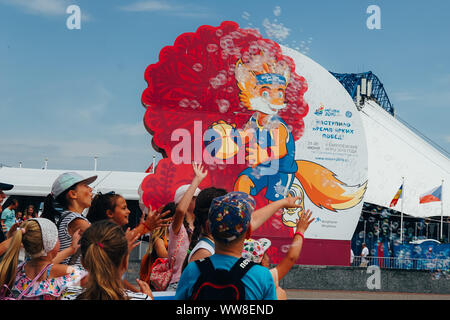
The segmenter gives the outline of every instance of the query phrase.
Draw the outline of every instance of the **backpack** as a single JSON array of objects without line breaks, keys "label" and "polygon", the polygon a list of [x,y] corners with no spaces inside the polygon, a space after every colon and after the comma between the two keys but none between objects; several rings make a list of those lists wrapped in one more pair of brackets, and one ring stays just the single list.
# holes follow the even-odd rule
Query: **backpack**
[{"label": "backpack", "polygon": [[247,259],[241,258],[234,264],[230,270],[220,269],[215,269],[209,257],[207,258],[195,261],[200,271],[200,275],[193,287],[192,294],[190,298],[192,300],[245,300],[245,286],[241,279],[255,263]]},{"label": "backpack", "polygon": [[174,253],[171,258],[157,258],[153,263],[151,267],[150,280],[150,284],[154,287],[156,291],[165,291],[170,283],[173,275],[173,269],[178,252],[180,247],[182,243],[183,238],[180,236],[177,241],[177,245]]}]

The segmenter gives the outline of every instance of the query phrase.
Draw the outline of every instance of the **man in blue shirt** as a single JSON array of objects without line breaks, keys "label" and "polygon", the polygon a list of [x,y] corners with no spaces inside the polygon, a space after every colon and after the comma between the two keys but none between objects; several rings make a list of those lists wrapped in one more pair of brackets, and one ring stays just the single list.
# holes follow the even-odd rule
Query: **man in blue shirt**
[{"label": "man in blue shirt", "polygon": [[[214,268],[219,269],[230,270],[241,257],[244,241],[251,234],[250,225],[251,214],[254,209],[255,203],[252,197],[243,192],[231,192],[221,197],[215,198],[210,206],[208,222],[215,244],[215,254],[209,258]],[[274,281],[268,269],[258,265],[253,265],[245,274],[241,280],[245,287],[245,300],[277,300]],[[191,262],[186,267],[181,276],[177,289],[175,299],[178,300],[189,300],[193,294],[193,288],[200,276],[200,271],[196,262]]]},{"label": "man in blue shirt", "polygon": [[[2,212],[2,207],[1,205],[6,197],[7,197],[5,193],[2,191],[7,191],[12,189],[13,187],[13,185],[0,182],[0,215]],[[3,242],[6,238],[5,234],[2,232],[0,232],[0,242]],[[0,216],[1,218],[1,214]]]},{"label": "man in blue shirt", "polygon": [[16,220],[15,211],[18,207],[18,203],[17,199],[13,199],[8,207],[3,210],[1,214],[1,219],[2,231],[3,231],[5,235],[14,224],[15,224]]}]

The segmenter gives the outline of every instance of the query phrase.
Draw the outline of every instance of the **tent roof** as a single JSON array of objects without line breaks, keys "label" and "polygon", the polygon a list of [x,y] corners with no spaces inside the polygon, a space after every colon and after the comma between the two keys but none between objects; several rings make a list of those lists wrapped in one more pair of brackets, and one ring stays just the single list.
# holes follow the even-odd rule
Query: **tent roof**
[{"label": "tent roof", "polygon": [[[363,107],[360,114],[363,120],[368,147],[368,188],[363,200],[377,205],[388,207],[402,183],[402,177],[404,177],[403,199],[399,199],[397,204],[393,209],[401,212],[403,203],[403,213],[416,217],[422,217],[441,216],[441,206],[445,217],[450,215],[450,162],[448,157],[444,155],[373,101],[367,101]],[[443,187],[442,202],[433,202],[425,204],[419,204],[419,199],[421,195],[442,184],[443,180]]]},{"label": "tent roof", "polygon": [[4,183],[14,184],[14,189],[5,192],[6,195],[12,195],[46,196],[50,193],[52,184],[57,177],[61,174],[68,171],[73,171],[78,173],[85,177],[96,175],[99,177],[91,185],[95,192],[101,192],[105,193],[111,191],[121,194],[127,200],[139,200],[138,189],[142,180],[150,173],[111,171],[93,171],[71,170],[60,170],[38,169],[20,168],[0,167],[0,181]]}]

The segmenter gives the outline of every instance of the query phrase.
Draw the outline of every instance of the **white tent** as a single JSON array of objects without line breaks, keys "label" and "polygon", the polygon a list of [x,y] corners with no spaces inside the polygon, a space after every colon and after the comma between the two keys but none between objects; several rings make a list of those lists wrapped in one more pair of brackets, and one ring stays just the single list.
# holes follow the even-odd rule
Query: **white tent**
[{"label": "white tent", "polygon": [[70,170],[60,170],[38,169],[20,168],[0,167],[0,181],[4,183],[9,183],[14,185],[13,189],[9,191],[5,191],[5,194],[10,195],[45,196],[50,193],[53,182],[59,175],[67,171],[73,171],[78,173],[85,177],[96,175],[99,177],[91,185],[94,192],[100,192],[104,193],[112,191],[122,195],[127,200],[139,200],[138,189],[142,180],[150,173],[111,171],[92,171]]},{"label": "white tent", "polygon": [[[388,207],[393,198],[402,184],[402,177],[404,177],[403,199],[400,199],[394,209],[401,212],[403,200],[403,213],[416,217],[441,216],[442,208],[444,216],[450,216],[450,162],[448,158],[373,101],[367,101],[360,112],[363,120],[368,147],[368,160],[369,182],[364,201],[378,205]],[[425,204],[419,204],[419,199],[421,195],[442,184],[443,180],[443,187],[442,202],[433,202]]]}]

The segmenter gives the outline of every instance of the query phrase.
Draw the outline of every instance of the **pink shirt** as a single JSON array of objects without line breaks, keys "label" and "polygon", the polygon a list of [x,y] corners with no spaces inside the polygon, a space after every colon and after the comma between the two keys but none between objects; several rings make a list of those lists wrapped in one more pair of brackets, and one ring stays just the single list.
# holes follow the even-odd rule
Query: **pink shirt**
[{"label": "pink shirt", "polygon": [[[189,240],[188,235],[186,229],[182,223],[180,230],[176,236],[172,230],[172,223],[169,228],[168,254],[169,257],[173,263],[173,275],[171,280],[169,284],[178,282],[181,276],[182,271],[182,267],[188,251],[189,247]],[[177,244],[180,245],[177,250]]]}]

